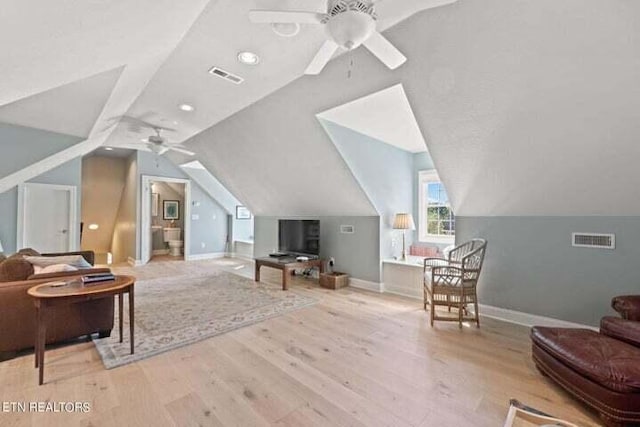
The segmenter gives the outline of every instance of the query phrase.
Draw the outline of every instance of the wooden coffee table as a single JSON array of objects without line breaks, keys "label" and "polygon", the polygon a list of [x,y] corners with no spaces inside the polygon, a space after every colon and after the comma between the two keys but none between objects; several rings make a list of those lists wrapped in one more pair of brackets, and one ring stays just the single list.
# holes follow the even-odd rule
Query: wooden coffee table
[{"label": "wooden coffee table", "polygon": [[[111,297],[118,294],[119,308],[119,340],[123,343],[123,297],[124,293],[129,293],[130,350],[132,355],[134,351],[134,290],[135,278],[131,276],[116,276],[114,280],[84,285],[79,278],[64,278],[64,280],[50,282],[38,285],[27,290],[28,294],[33,297],[36,310],[37,331],[35,341],[35,365],[39,370],[39,385],[43,385],[44,373],[44,357],[48,316],[50,308],[68,305],[85,301]],[[63,286],[55,285],[63,282]]]},{"label": "wooden coffee table", "polygon": [[295,257],[285,257],[279,258],[273,257],[255,258],[255,281],[260,281],[260,267],[265,266],[282,270],[282,290],[288,290],[288,282],[292,271],[296,269],[301,269],[318,268],[320,273],[324,273],[324,261],[321,259],[311,259],[307,261],[297,261]]}]

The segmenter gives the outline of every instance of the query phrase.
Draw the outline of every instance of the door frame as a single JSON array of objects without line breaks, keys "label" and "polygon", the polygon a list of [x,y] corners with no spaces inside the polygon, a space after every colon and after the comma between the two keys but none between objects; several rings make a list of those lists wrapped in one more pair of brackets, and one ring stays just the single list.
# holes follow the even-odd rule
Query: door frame
[{"label": "door frame", "polygon": [[190,255],[191,221],[191,179],[176,178],[148,175],[142,175],[142,182],[140,218],[140,258],[141,264],[147,264],[151,258],[152,244],[151,213],[151,182],[166,182],[184,184],[184,209],[183,252],[184,260],[188,260]]},{"label": "door frame", "polygon": [[76,185],[66,185],[39,183],[23,183],[18,185],[17,218],[17,227],[16,252],[24,247],[25,235],[28,226],[25,214],[25,205],[27,198],[29,188],[44,187],[53,190],[60,190],[69,192],[69,210],[68,243],[69,251],[74,251],[78,249],[78,239],[79,229],[77,204],[78,190]]}]

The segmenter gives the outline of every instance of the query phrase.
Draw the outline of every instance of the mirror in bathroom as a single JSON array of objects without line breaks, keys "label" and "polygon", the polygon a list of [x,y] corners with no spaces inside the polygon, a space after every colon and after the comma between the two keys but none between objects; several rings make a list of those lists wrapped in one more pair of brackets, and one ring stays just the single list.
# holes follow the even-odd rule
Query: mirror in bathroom
[{"label": "mirror in bathroom", "polygon": [[159,194],[157,193],[152,193],[151,213],[153,217],[157,217],[158,216],[159,206]]}]

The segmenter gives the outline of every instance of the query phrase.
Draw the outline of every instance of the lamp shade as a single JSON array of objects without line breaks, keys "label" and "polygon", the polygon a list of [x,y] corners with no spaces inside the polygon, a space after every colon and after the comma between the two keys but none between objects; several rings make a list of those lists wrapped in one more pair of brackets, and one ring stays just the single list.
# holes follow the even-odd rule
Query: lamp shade
[{"label": "lamp shade", "polygon": [[408,213],[397,213],[394,220],[393,227],[394,229],[411,230],[415,230],[415,224],[412,215]]}]

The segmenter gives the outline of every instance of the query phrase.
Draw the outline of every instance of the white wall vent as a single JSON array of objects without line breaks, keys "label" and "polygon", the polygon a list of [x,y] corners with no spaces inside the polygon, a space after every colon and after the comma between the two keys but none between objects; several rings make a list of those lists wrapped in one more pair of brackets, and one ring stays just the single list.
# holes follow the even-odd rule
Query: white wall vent
[{"label": "white wall vent", "polygon": [[355,232],[355,227],[352,225],[340,225],[340,233],[343,234],[354,234]]},{"label": "white wall vent", "polygon": [[208,72],[211,74],[217,76],[233,83],[238,84],[243,83],[244,79],[238,76],[221,69],[221,68],[213,66]]},{"label": "white wall vent", "polygon": [[572,233],[572,246],[577,247],[601,248],[608,249],[615,249],[615,234],[589,233],[579,233],[575,232],[577,233]]}]

